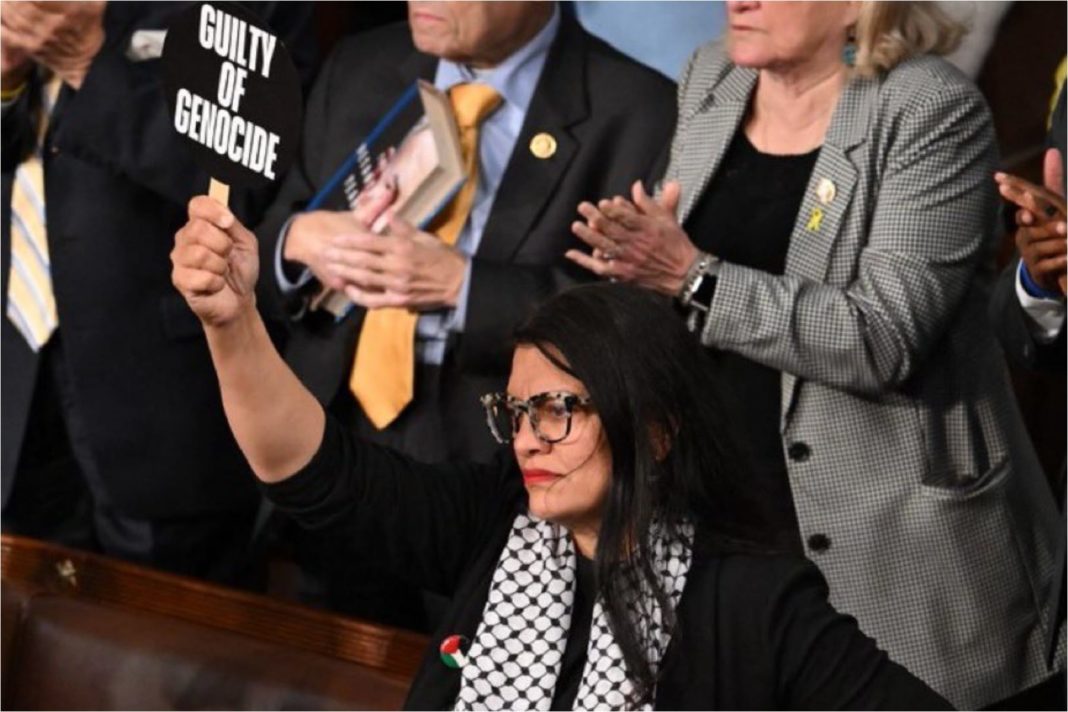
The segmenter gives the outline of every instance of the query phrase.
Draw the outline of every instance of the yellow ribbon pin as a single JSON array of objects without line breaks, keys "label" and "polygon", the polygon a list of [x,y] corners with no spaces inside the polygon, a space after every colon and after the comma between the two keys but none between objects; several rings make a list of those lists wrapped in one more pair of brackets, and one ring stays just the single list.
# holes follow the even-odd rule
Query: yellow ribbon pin
[{"label": "yellow ribbon pin", "polygon": [[811,232],[817,232],[820,228],[823,216],[823,211],[818,207],[814,207],[811,213],[807,224],[806,229]]}]

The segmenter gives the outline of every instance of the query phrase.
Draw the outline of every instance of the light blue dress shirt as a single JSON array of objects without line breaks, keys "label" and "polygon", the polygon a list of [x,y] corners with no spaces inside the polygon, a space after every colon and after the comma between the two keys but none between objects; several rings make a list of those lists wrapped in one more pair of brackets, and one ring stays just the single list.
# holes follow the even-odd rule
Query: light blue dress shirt
[{"label": "light blue dress shirt", "polygon": [[626,1],[580,0],[574,3],[576,16],[581,25],[589,32],[599,37],[623,53],[662,73],[672,80],[677,80],[686,62],[697,47],[720,36],[726,27],[725,3],[709,0],[680,2],[676,0],[665,1],[631,0]]},{"label": "light blue dress shirt", "polygon": [[[547,57],[549,49],[558,32],[560,21],[560,10],[557,6],[550,20],[529,42],[496,67],[486,70],[479,70],[443,59],[439,60],[433,85],[444,91],[459,83],[483,83],[493,87],[502,96],[502,104],[481,124],[479,138],[479,174],[471,212],[455,243],[455,248],[468,258],[464,278],[456,309],[422,313],[417,321],[416,358],[422,363],[441,364],[444,359],[446,343],[449,332],[461,332],[465,324],[471,277],[471,258],[477,251],[500,184],[522,128],[524,120]],[[288,227],[287,222],[275,253],[275,276],[284,292],[294,290],[311,279],[307,270],[295,284],[287,279],[282,268],[282,247]]]}]

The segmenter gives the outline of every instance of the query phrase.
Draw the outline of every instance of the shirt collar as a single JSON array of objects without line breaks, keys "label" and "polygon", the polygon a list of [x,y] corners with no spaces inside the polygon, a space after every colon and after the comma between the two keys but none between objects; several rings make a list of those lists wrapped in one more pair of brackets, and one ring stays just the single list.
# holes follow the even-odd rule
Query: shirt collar
[{"label": "shirt collar", "polygon": [[480,70],[444,59],[439,60],[434,81],[435,87],[444,91],[459,83],[470,82],[481,82],[493,87],[502,97],[505,103],[513,105],[525,114],[529,105],[552,43],[556,36],[560,23],[560,9],[556,4],[551,18],[541,30],[526,44],[494,68]]}]

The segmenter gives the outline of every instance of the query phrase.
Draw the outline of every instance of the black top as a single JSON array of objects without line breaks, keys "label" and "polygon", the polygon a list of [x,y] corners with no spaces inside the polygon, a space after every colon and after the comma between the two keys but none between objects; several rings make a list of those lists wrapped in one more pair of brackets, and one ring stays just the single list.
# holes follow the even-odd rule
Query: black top
[{"label": "black top", "polygon": [[[783,273],[790,237],[818,152],[784,156],[760,153],[741,130],[736,133],[719,170],[695,206],[684,227],[699,248],[723,260],[778,275]],[[729,351],[709,349],[715,383],[720,399],[732,416],[725,421],[727,441],[732,443],[741,464],[752,476],[752,491],[762,495],[753,505],[761,521],[753,534],[777,549],[803,554],[798,523],[789,486],[780,431],[780,372]]]},{"label": "black top", "polygon": [[[948,703],[889,658],[859,631],[855,619],[837,613],[828,605],[825,581],[812,563],[796,557],[766,557],[732,554],[699,525],[692,564],[677,613],[678,627],[664,658],[654,704],[659,709],[761,709],[788,708],[945,709]],[[461,672],[442,663],[437,652],[441,640],[455,633],[475,640],[495,568],[518,512],[527,510],[525,490],[512,454],[503,448],[494,462],[483,466],[469,463],[422,464],[387,449],[360,442],[330,418],[319,450],[306,467],[286,480],[263,488],[277,507],[309,527],[328,528],[352,542],[355,553],[366,556],[414,584],[450,596],[452,601],[413,681],[405,707],[417,709],[452,709],[460,688]]]},{"label": "black top", "polygon": [[596,583],[594,561],[576,554],[576,585],[572,610],[571,625],[551,706],[551,710],[571,710],[584,672],[592,620],[593,609],[596,596]]}]

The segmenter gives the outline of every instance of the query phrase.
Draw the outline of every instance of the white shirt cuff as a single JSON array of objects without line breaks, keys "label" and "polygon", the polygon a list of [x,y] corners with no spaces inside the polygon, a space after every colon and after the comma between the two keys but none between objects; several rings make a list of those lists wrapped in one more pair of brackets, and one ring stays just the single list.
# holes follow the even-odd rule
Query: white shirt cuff
[{"label": "white shirt cuff", "polygon": [[442,325],[445,330],[458,333],[463,332],[466,321],[467,304],[469,297],[472,272],[472,261],[470,257],[467,257],[464,274],[460,292],[458,296],[456,306],[452,309],[447,311]]},{"label": "white shirt cuff", "polygon": [[274,258],[274,263],[276,280],[282,293],[287,295],[296,291],[312,280],[312,274],[306,267],[295,282],[288,279],[285,273],[283,253],[290,226],[297,215],[292,215],[283,225],[279,232]]},{"label": "white shirt cuff", "polygon": [[1034,297],[1027,293],[1022,284],[1021,270],[1025,268],[1021,259],[1016,272],[1015,289],[1019,302],[1025,314],[1029,330],[1033,338],[1040,344],[1047,344],[1053,342],[1057,338],[1064,326],[1066,319],[1066,306],[1063,300],[1039,298]]}]

